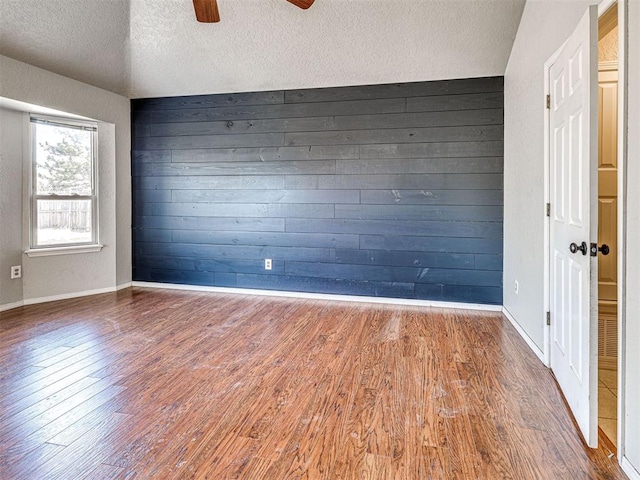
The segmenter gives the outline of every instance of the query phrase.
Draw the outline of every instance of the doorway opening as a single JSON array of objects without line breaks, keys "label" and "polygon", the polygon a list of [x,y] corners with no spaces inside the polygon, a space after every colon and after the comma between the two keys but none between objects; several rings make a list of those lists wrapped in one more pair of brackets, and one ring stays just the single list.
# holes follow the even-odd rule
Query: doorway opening
[{"label": "doorway opening", "polygon": [[615,455],[617,442],[618,366],[618,268],[617,264],[618,250],[618,108],[618,4],[614,3],[598,20],[598,245],[609,245],[609,255],[598,255],[598,417],[599,437]]}]

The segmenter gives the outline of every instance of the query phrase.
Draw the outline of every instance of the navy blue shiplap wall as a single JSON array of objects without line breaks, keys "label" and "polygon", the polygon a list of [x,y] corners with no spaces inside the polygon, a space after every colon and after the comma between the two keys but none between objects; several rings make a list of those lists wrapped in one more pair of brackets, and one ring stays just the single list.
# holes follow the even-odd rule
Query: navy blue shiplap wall
[{"label": "navy blue shiplap wall", "polygon": [[[132,100],[134,195],[134,280],[202,285],[502,304],[503,170],[503,77],[306,90]],[[273,258],[273,271],[264,270],[265,258]]]}]

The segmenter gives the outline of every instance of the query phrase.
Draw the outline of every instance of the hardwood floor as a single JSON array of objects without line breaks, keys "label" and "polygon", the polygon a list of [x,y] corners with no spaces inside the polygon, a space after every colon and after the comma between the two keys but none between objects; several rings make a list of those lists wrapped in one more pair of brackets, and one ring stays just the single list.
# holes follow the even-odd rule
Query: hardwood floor
[{"label": "hardwood floor", "polygon": [[540,363],[502,315],[466,311],[174,291],[133,288],[116,293],[20,308],[0,314],[0,479],[196,478],[201,479],[451,479],[567,479],[626,478],[605,449],[591,450],[582,444],[550,372]]}]

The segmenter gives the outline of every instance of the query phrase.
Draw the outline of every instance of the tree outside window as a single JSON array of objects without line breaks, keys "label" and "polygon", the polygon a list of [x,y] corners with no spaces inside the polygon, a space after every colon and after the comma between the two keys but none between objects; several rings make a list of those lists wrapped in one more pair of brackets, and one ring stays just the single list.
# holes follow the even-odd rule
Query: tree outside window
[{"label": "tree outside window", "polygon": [[31,248],[93,244],[97,243],[96,232],[96,197],[95,193],[96,141],[96,125],[77,124],[32,117],[33,151],[33,182]]}]

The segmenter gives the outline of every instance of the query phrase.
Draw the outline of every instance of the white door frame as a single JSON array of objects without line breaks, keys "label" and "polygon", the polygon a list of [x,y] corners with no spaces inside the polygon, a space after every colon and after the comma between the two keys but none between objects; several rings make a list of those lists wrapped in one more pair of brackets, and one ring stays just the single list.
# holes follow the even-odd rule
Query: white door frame
[{"label": "white door frame", "polygon": [[[626,237],[626,172],[627,168],[626,153],[626,89],[627,81],[626,72],[627,68],[626,43],[627,20],[626,15],[627,0],[601,0],[598,6],[598,17],[602,16],[609,8],[618,2],[618,170],[618,255],[617,259],[618,271],[618,399],[617,429],[618,433],[617,443],[618,460],[621,464],[625,460],[624,437],[625,389],[625,347],[624,336],[626,325],[625,311],[626,295]],[[546,314],[550,309],[550,218],[546,216],[546,204],[543,209],[544,221],[544,309],[545,315],[541,320],[544,327],[543,359],[546,366],[550,367],[550,328],[547,324]],[[550,202],[550,110],[544,109],[544,193],[545,203]],[[545,96],[550,93],[550,85],[549,72],[564,47],[564,42],[544,64],[544,88]],[[591,194],[597,195],[597,190]]]}]

